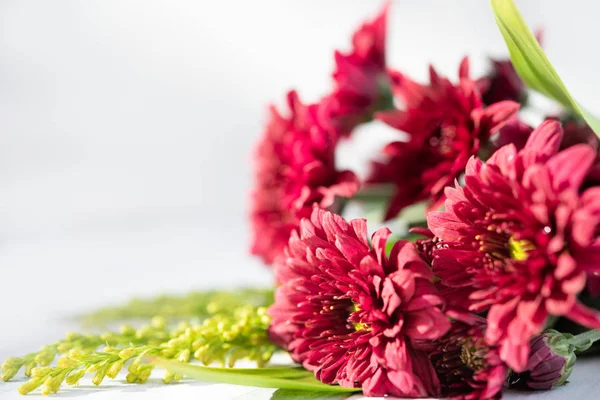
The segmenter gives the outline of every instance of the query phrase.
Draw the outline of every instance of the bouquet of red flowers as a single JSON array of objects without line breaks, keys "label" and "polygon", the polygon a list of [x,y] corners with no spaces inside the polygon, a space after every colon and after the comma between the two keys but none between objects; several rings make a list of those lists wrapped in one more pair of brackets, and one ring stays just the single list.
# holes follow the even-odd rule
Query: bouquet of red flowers
[{"label": "bouquet of red flowers", "polygon": [[[506,387],[546,390],[564,384],[573,370],[577,352],[587,351],[600,336],[600,249],[600,122],[572,98],[511,0],[492,0],[492,8],[511,55],[509,60],[491,60],[487,76],[472,76],[467,57],[458,66],[458,79],[448,79],[429,66],[429,83],[418,82],[386,63],[386,33],[389,4],[353,33],[350,50],[336,52],[331,92],[315,103],[304,103],[296,91],[288,92],[285,111],[271,106],[265,130],[255,150],[255,184],[251,194],[252,253],[274,270],[275,292],[212,293],[190,298],[145,304],[141,314],[139,306],[117,317],[198,316],[204,322],[169,332],[166,319],[154,319],[142,334],[132,328],[102,339],[110,347],[99,354],[95,349],[103,342],[86,336],[71,338],[32,356],[9,359],[3,366],[3,378],[10,380],[23,365],[33,379],[21,387],[24,394],[41,386],[45,393],[55,392],[63,381],[76,384],[86,371],[95,371],[94,384],[117,375],[125,363],[130,363],[127,381],[144,382],[154,366],[167,368],[166,382],[186,376],[255,386],[349,392],[361,391],[367,396],[429,397],[436,396],[471,399],[498,399]],[[352,140],[355,128],[378,120],[398,135],[372,161],[366,178],[337,167],[336,158],[339,143]],[[244,357],[264,365],[278,349],[287,351],[298,367],[229,370],[189,365],[191,360],[232,364]],[[386,226],[370,231],[365,218],[345,219],[349,203],[377,205],[383,218],[375,224],[405,221],[409,228],[392,233]],[[540,115],[541,123],[531,127],[519,113],[529,107],[529,87],[563,106],[558,115]],[[57,367],[49,367],[56,354],[64,354]]]}]

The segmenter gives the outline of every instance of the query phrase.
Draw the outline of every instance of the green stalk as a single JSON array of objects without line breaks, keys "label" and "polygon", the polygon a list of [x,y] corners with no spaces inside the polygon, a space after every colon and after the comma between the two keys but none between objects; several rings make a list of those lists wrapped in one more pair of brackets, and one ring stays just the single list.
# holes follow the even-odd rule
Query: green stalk
[{"label": "green stalk", "polygon": [[577,335],[569,340],[570,344],[574,345],[576,352],[582,352],[588,350],[596,341],[600,340],[600,330],[590,330]]},{"label": "green stalk", "polygon": [[238,369],[214,368],[195,365],[160,359],[153,359],[152,363],[173,373],[184,375],[197,380],[246,386],[268,388],[287,389],[308,390],[326,392],[336,392],[343,393],[360,392],[361,388],[347,388],[335,385],[329,385],[322,383],[314,378],[309,372],[302,378],[287,379],[265,374],[270,374],[270,368],[254,369],[251,374],[248,369]]}]

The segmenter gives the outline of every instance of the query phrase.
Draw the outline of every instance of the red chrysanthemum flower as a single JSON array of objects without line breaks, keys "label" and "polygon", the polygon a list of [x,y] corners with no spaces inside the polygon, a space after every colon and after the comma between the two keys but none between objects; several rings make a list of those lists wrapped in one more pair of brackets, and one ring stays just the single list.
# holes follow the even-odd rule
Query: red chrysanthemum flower
[{"label": "red chrysanthemum flower", "polygon": [[272,318],[271,336],[289,350],[293,358],[315,374],[318,379],[329,384],[337,383],[345,387],[361,387],[365,394],[371,396],[390,395],[416,397],[435,395],[439,392],[439,384],[425,352],[419,349],[419,342],[437,339],[449,329],[449,322],[440,309],[442,302],[432,283],[433,276],[429,265],[422,261],[413,243],[402,241],[396,243],[388,259],[386,255],[386,241],[391,232],[386,228],[379,229],[372,237],[372,247],[368,242],[366,220],[358,219],[347,222],[340,216],[315,208],[310,219],[302,219],[299,234],[294,232],[285,251],[286,259],[275,267],[278,281],[283,283],[276,291],[274,305],[268,310]]},{"label": "red chrysanthemum flower", "polygon": [[560,145],[560,151],[578,144],[586,144],[593,148],[596,153],[596,157],[584,180],[583,188],[600,185],[600,140],[594,131],[583,121],[571,120],[563,123],[564,135]]},{"label": "red chrysanthemum flower", "polygon": [[434,252],[433,268],[445,290],[445,298],[452,304],[477,312],[488,311],[486,339],[489,344],[499,344],[502,357],[518,373],[526,366],[530,339],[542,330],[549,315],[565,316],[585,326],[600,328],[600,315],[578,302],[577,295],[586,285],[586,275],[600,271],[600,187],[596,186],[581,191],[581,185],[597,155],[589,145],[579,144],[558,152],[563,132],[559,122],[547,120],[533,132],[524,148],[518,152],[513,145],[508,145],[495,152],[486,163],[472,157],[467,166],[464,187],[446,188],[445,212],[430,212],[427,219],[429,227],[440,240]]},{"label": "red chrysanthemum flower", "polygon": [[334,154],[336,139],[316,123],[317,105],[306,106],[301,103],[296,93],[292,91],[287,96],[290,115],[286,117],[281,115],[275,108],[271,106],[271,116],[263,137],[258,144],[256,155],[256,185],[252,192],[251,219],[253,234],[252,253],[261,257],[267,264],[271,264],[287,244],[291,231],[298,226],[300,218],[310,215],[314,203],[326,209],[333,204],[336,196],[349,197],[358,189],[358,180],[351,171],[336,171]]},{"label": "red chrysanthemum flower", "polygon": [[[490,105],[505,100],[509,100],[525,104],[528,96],[526,85],[516,71],[510,59],[494,59],[490,59],[491,65],[491,72],[485,77],[478,80],[478,84],[485,104]],[[538,43],[542,43],[543,30],[538,29],[535,35]]]},{"label": "red chrysanthemum flower", "polygon": [[386,23],[389,3],[373,21],[363,24],[354,34],[352,38],[352,50],[346,54],[336,51],[335,56],[335,62],[336,68],[333,74],[335,85],[332,93],[321,101],[319,113],[321,124],[326,128],[334,132],[339,136],[348,136],[357,125],[372,119],[374,112],[392,107],[393,103],[390,87],[390,80],[386,70],[385,46],[386,42]]},{"label": "red chrysanthemum flower", "polygon": [[497,60],[491,59],[492,71],[489,77],[484,78],[480,82],[480,88],[482,93],[483,103],[490,105],[505,100],[509,100],[521,103],[525,102],[527,98],[527,89],[525,84],[515,70],[510,60]]},{"label": "red chrysanthemum flower", "polygon": [[501,397],[503,387],[510,369],[500,358],[498,348],[487,344],[484,338],[486,324],[483,318],[472,315],[465,318],[454,320],[450,330],[444,337],[434,343],[434,349],[429,355],[440,381],[442,396],[457,399],[474,400],[497,399]]},{"label": "red chrysanthemum flower", "polygon": [[520,106],[516,103],[508,101],[497,103],[485,109],[475,82],[468,77],[468,61],[466,57],[461,64],[459,73],[460,81],[458,85],[453,85],[448,79],[438,76],[434,69],[430,68],[430,85],[426,86],[417,83],[400,73],[394,73],[394,92],[406,105],[405,109],[378,113],[377,118],[410,135],[407,142],[392,142],[383,149],[387,158],[381,162],[375,162],[369,181],[376,183],[395,183],[396,192],[389,205],[386,215],[386,220],[396,216],[404,207],[423,200],[428,200],[430,209],[437,208],[443,200],[443,189],[463,173],[469,157],[477,153],[490,136],[515,114]]}]

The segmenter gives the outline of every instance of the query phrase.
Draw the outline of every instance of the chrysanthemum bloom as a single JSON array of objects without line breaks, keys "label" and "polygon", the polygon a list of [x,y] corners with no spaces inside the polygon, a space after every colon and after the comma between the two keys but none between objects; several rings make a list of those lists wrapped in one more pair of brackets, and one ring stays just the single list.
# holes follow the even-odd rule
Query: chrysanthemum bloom
[{"label": "chrysanthemum bloom", "polygon": [[586,144],[593,148],[596,153],[596,157],[584,180],[583,188],[600,185],[600,140],[594,131],[583,121],[571,120],[563,123],[564,135],[560,145],[560,150],[562,150],[578,144]]},{"label": "chrysanthemum bloom", "polygon": [[372,119],[375,111],[391,108],[393,103],[390,87],[390,79],[386,70],[386,57],[385,53],[386,35],[386,23],[389,4],[386,4],[378,16],[372,21],[365,23],[352,35],[352,50],[346,54],[336,51],[335,56],[335,62],[336,68],[333,75],[335,85],[332,93],[321,101],[319,111],[321,124],[326,128],[335,132],[340,136],[348,136],[357,125]]},{"label": "chrysanthemum bloom", "polygon": [[336,139],[316,123],[317,106],[313,105],[306,106],[301,103],[296,93],[292,91],[288,95],[289,116],[283,116],[272,106],[271,115],[262,139],[258,144],[255,157],[256,173],[256,184],[251,196],[251,219],[253,234],[252,253],[261,257],[267,264],[271,264],[287,244],[291,231],[297,227],[301,218],[310,214],[313,203],[325,208],[332,206],[336,196],[349,197],[358,189],[358,182],[356,177],[351,171],[336,171],[334,154]]},{"label": "chrysanthemum bloom", "polygon": [[[517,73],[510,59],[494,59],[490,59],[491,65],[491,72],[485,77],[478,80],[479,87],[483,98],[484,103],[490,105],[500,101],[509,100],[525,104],[527,100],[527,88],[524,82]],[[543,33],[542,29],[538,29],[535,34],[537,40],[541,46]]]},{"label": "chrysanthemum bloom", "polygon": [[369,181],[377,183],[393,183],[397,189],[388,207],[386,220],[396,216],[404,207],[423,200],[429,200],[429,209],[434,209],[442,204],[444,196],[444,187],[451,184],[463,173],[469,157],[476,154],[494,132],[515,115],[519,107],[517,103],[509,101],[500,102],[484,108],[476,83],[468,77],[468,60],[464,58],[459,71],[460,81],[456,86],[447,79],[440,76],[430,67],[430,85],[425,86],[417,83],[400,73],[394,73],[394,92],[405,104],[405,109],[377,113],[377,118],[395,128],[408,134],[408,141],[391,143],[384,148],[386,159],[374,163]]},{"label": "chrysanthemum bloom", "polygon": [[508,367],[500,358],[497,346],[489,346],[484,340],[485,324],[485,319],[474,315],[464,321],[458,320],[453,321],[450,331],[442,338],[434,343],[430,358],[441,383],[442,396],[457,399],[477,400],[482,399],[496,399],[501,397],[503,387],[509,371]]},{"label": "chrysanthemum bloom", "polygon": [[527,91],[526,86],[515,70],[510,60],[497,60],[491,59],[492,71],[489,77],[485,78],[480,82],[482,85],[481,89],[483,96],[483,102],[490,105],[500,101],[509,100],[521,103],[525,102],[527,98]]},{"label": "chrysanthemum bloom", "polygon": [[511,387],[526,388],[537,390],[548,390],[561,385],[565,384],[572,371],[575,364],[576,358],[573,345],[569,343],[567,338],[560,333],[554,330],[549,330],[531,340],[531,349],[525,372],[519,373],[512,373],[509,379]]},{"label": "chrysanthemum bloom", "polygon": [[517,373],[523,371],[527,363],[531,338],[542,330],[549,315],[564,316],[585,326],[600,328],[600,314],[579,303],[576,296],[586,285],[586,275],[600,270],[600,244],[598,237],[600,218],[600,188],[596,186],[581,192],[581,185],[597,154],[589,145],[579,144],[558,152],[563,132],[559,122],[547,120],[533,132],[524,148],[517,152],[513,145],[503,146],[485,163],[473,157],[466,166],[465,187],[446,188],[445,212],[430,212],[427,219],[429,227],[440,240],[434,252],[433,268],[444,290],[445,297],[450,304],[477,312],[488,310],[486,340],[489,344],[500,346],[501,356]]},{"label": "chrysanthemum bloom", "polygon": [[389,230],[383,227],[372,236],[372,246],[368,242],[366,220],[358,219],[347,222],[338,215],[315,208],[310,219],[302,219],[298,235],[294,232],[285,251],[286,257],[283,263],[275,266],[279,282],[284,282],[276,291],[274,305],[268,310],[272,318],[271,336],[289,350],[294,360],[315,373],[316,378],[328,384],[337,383],[345,387],[361,387],[365,394],[371,396],[389,395],[415,397],[435,395],[439,392],[439,383],[425,352],[419,349],[419,343],[439,338],[449,329],[449,322],[440,309],[442,302],[432,283],[433,276],[429,265],[423,261],[412,243],[403,241],[396,243],[388,259],[385,251]]}]

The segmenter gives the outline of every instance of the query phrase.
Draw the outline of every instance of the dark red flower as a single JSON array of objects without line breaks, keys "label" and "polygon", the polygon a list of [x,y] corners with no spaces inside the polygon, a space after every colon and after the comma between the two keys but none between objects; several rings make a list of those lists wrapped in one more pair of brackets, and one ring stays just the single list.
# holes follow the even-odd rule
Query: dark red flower
[{"label": "dark red flower", "polygon": [[523,103],[527,100],[527,89],[525,84],[515,70],[510,60],[499,60],[491,59],[492,71],[489,76],[480,81],[480,88],[482,93],[483,103],[490,105],[502,101],[508,100]]},{"label": "dark red flower", "polygon": [[391,143],[384,148],[385,160],[374,163],[369,181],[376,183],[394,183],[397,191],[390,202],[385,218],[389,219],[397,215],[404,207],[423,200],[429,201],[429,209],[437,208],[444,200],[443,190],[463,173],[469,157],[477,153],[495,131],[501,128],[504,123],[514,116],[519,107],[517,103],[506,101],[484,108],[475,82],[468,77],[468,60],[464,59],[459,70],[460,82],[455,86],[447,79],[440,76],[430,67],[430,85],[420,85],[399,72],[393,74],[394,93],[405,103],[405,109],[378,113],[376,117],[395,128],[408,134],[408,141]]},{"label": "dark red flower", "polygon": [[356,176],[351,171],[338,171],[335,167],[335,152],[336,139],[316,123],[317,105],[306,106],[301,103],[296,93],[292,91],[287,96],[290,116],[282,116],[273,106],[265,132],[257,147],[255,158],[256,184],[251,195],[251,219],[253,234],[252,253],[261,257],[267,264],[271,264],[287,244],[291,231],[298,227],[300,218],[310,215],[314,203],[324,208],[332,206],[336,196],[349,197],[359,188]]},{"label": "dark red flower", "polygon": [[595,272],[588,276],[588,278],[587,289],[592,296],[600,296],[600,274],[599,272]]},{"label": "dark red flower", "polygon": [[[563,123],[563,128],[564,134],[558,150],[563,150],[577,144],[586,144],[593,148],[597,154],[596,158],[586,177],[582,188],[600,184],[600,152],[600,141],[594,131],[584,122],[580,120],[567,118]],[[491,144],[490,149],[492,152],[507,144],[513,144],[517,150],[521,150],[525,145],[534,128],[515,118],[507,123],[491,140]],[[547,118],[552,119],[560,120],[560,117],[553,116]]]},{"label": "dark red flower", "polygon": [[589,145],[579,144],[558,152],[563,133],[559,122],[548,120],[533,131],[524,148],[520,152],[512,145],[503,146],[485,163],[475,158],[470,159],[466,169],[465,187],[446,188],[445,212],[430,212],[427,219],[429,227],[440,240],[434,252],[433,270],[439,278],[446,298],[451,304],[477,312],[488,310],[486,340],[489,344],[500,346],[501,356],[516,372],[524,371],[529,353],[529,340],[542,330],[549,315],[564,316],[586,326],[600,329],[600,313],[587,308],[576,299],[578,294],[586,285],[586,275],[600,271],[600,240],[598,236],[600,221],[600,187],[594,186],[582,192],[581,185],[596,157],[595,151]]},{"label": "dark red flower", "polygon": [[429,265],[422,261],[413,243],[402,241],[396,243],[388,259],[385,249],[390,232],[386,227],[377,231],[368,243],[366,220],[358,219],[347,222],[340,216],[315,208],[310,219],[302,219],[299,234],[293,233],[281,264],[276,265],[277,280],[284,283],[276,290],[274,305],[268,310],[272,320],[270,335],[289,350],[294,360],[315,373],[317,379],[329,384],[337,383],[345,387],[360,387],[367,396],[390,395],[416,397],[435,395],[439,392],[439,383],[425,352],[419,349],[419,342],[435,340],[445,334],[449,327],[449,322],[440,309],[442,302],[432,283],[433,276]]},{"label": "dark red flower", "polygon": [[392,98],[390,90],[390,81],[386,69],[386,23],[389,4],[388,3],[373,21],[365,23],[352,35],[352,50],[346,54],[336,51],[335,56],[335,70],[333,74],[335,85],[332,93],[321,101],[319,113],[321,125],[334,132],[339,136],[348,136],[358,124],[371,120],[375,111],[390,108],[392,104]]},{"label": "dark red flower", "polygon": [[[510,59],[496,59],[490,58],[491,68],[491,72],[485,77],[477,81],[485,104],[490,105],[500,101],[509,100],[525,104],[528,96],[526,85],[516,71]],[[542,44],[543,29],[537,29],[535,35],[538,43]]]},{"label": "dark red flower", "polygon": [[484,337],[486,322],[483,318],[472,315],[465,319],[453,321],[449,332],[442,338],[434,343],[434,349],[430,354],[430,358],[439,378],[442,392],[442,396],[457,399],[473,400],[486,399],[497,399],[501,397],[503,387],[509,371],[508,366],[501,360],[497,346],[491,346],[486,343]]}]

